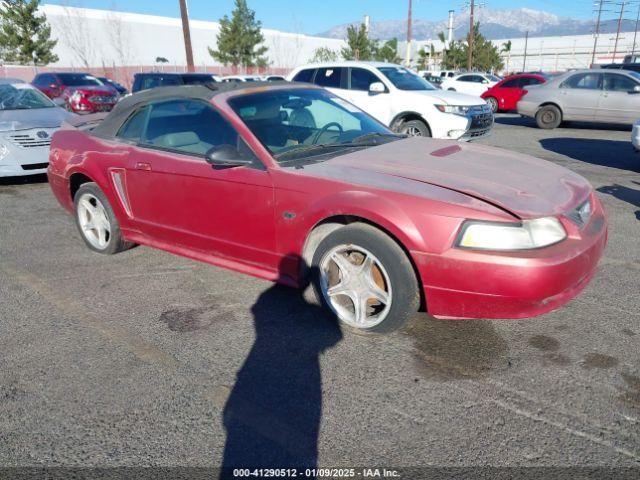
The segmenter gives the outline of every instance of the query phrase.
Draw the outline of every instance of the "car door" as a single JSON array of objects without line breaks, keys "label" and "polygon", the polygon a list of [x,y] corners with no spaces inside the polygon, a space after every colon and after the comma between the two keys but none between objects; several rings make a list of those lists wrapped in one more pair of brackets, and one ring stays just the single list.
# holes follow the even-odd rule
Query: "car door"
[{"label": "car door", "polygon": [[384,84],[383,80],[378,77],[375,73],[363,68],[351,67],[349,71],[348,89],[340,89],[339,95],[355,105],[384,124],[388,126],[392,118],[392,96],[385,85],[385,93],[374,93],[369,91],[370,84],[378,82]]},{"label": "car door", "polygon": [[596,120],[613,123],[619,123],[632,124],[640,115],[640,94],[633,89],[640,86],[640,82],[623,73],[604,73],[604,82],[597,109]]},{"label": "car door", "polygon": [[498,100],[500,108],[506,110],[515,109],[515,106],[522,95],[522,91],[521,84],[522,78],[512,78],[505,81],[491,91],[497,90],[499,96]]},{"label": "car door", "polygon": [[160,244],[176,245],[189,251],[235,259],[247,264],[275,270],[278,260],[275,255],[274,196],[270,175],[256,157],[254,166],[215,168],[205,161],[205,154],[212,146],[228,144],[244,148],[248,155],[253,155],[236,131],[209,103],[199,100],[178,99],[160,102],[144,107],[129,118],[117,135],[125,141],[136,143],[130,147],[126,178],[127,192],[132,220],[143,234]]},{"label": "car door", "polygon": [[342,97],[348,93],[346,73],[347,68],[343,67],[326,67],[322,68],[318,68],[313,80],[313,83],[317,85],[325,88],[335,94]]},{"label": "car door", "polygon": [[563,118],[573,120],[594,121],[602,88],[602,83],[603,73],[594,71],[574,74],[562,82],[559,87],[558,94],[558,100],[563,113]]}]

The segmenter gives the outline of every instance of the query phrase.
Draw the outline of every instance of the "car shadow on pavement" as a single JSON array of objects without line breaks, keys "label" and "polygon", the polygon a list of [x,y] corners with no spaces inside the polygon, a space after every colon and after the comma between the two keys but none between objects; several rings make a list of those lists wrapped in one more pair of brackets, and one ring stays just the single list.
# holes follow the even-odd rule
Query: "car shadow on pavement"
[{"label": "car shadow on pavement", "polygon": [[31,175],[12,177],[0,177],[0,186],[8,186],[30,184],[47,183],[48,179],[46,174],[39,174],[35,175]]},{"label": "car shadow on pavement", "polygon": [[[624,131],[631,132],[631,126],[624,124],[609,124],[589,122],[583,122],[571,121],[569,122],[563,122],[557,131],[561,131],[564,129],[587,130],[597,130]],[[525,127],[539,129],[534,118],[522,117],[515,114],[499,114],[495,116],[495,123],[505,125],[509,125]]]},{"label": "car shadow on pavement", "polygon": [[540,144],[544,149],[587,163],[626,170],[634,172],[640,172],[640,157],[634,151],[629,141],[604,140],[572,137],[562,137],[558,138],[545,138],[539,140]]},{"label": "car shadow on pavement", "polygon": [[308,303],[303,297],[303,290],[275,285],[261,294],[251,309],[256,332],[255,341],[247,358],[237,374],[235,383],[224,408],[223,418],[227,435],[220,479],[233,478],[233,468],[315,468],[317,464],[318,436],[322,412],[322,382],[319,358],[322,352],[338,343],[343,338],[339,325],[323,308]]},{"label": "car shadow on pavement", "polygon": [[[636,220],[640,220],[640,189],[635,189],[615,184],[614,185],[597,188],[597,191],[606,194],[610,195],[618,199],[626,202],[639,209],[635,211]],[[640,182],[632,181],[632,183],[640,186]]]}]

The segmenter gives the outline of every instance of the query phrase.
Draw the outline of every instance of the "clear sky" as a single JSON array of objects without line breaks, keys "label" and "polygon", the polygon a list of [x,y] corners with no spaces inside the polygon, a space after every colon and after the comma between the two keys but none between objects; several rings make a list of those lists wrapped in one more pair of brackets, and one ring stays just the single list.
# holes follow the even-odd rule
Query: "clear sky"
[{"label": "clear sky", "polygon": [[[256,11],[257,18],[262,21],[263,27],[309,34],[319,33],[339,24],[351,22],[361,19],[364,14],[370,14],[372,21],[406,18],[408,0],[248,0],[249,7]],[[114,9],[121,11],[179,17],[179,0],[44,0],[43,3],[64,4],[89,8]],[[558,15],[584,19],[593,18],[593,0],[479,0],[478,3],[484,3],[491,9],[509,9],[523,7],[547,11]],[[413,0],[415,18],[430,20],[441,20],[446,18],[449,9],[460,11],[466,0]],[[188,0],[190,16],[194,19],[216,21],[223,15],[233,9],[233,0]]]}]

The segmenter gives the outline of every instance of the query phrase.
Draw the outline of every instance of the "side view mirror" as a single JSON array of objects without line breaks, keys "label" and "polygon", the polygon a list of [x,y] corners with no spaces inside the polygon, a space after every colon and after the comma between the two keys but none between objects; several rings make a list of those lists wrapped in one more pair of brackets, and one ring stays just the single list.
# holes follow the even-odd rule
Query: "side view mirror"
[{"label": "side view mirror", "polygon": [[386,88],[382,82],[374,82],[370,84],[369,88],[369,92],[373,94],[386,93]]},{"label": "side view mirror", "polygon": [[482,80],[482,84],[488,84],[489,82],[488,80],[484,79]]},{"label": "side view mirror", "polygon": [[214,146],[205,153],[205,160],[214,167],[229,167],[250,165],[253,163],[252,159],[245,157],[236,147],[226,144]]},{"label": "side view mirror", "polygon": [[632,90],[627,93],[631,94],[639,94],[640,92],[640,85],[635,85]]}]

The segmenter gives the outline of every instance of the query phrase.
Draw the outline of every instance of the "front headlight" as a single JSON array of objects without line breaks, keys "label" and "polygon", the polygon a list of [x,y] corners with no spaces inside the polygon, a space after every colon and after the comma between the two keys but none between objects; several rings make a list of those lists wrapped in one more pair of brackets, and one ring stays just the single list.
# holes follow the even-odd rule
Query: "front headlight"
[{"label": "front headlight", "polygon": [[457,242],[457,247],[487,250],[504,250],[502,251],[533,249],[544,247],[557,243],[565,239],[567,235],[565,229],[556,217],[545,217],[533,220],[524,220],[520,224],[498,223],[475,221],[466,221]]},{"label": "front headlight", "polygon": [[438,110],[443,113],[451,113],[461,115],[467,115],[471,108],[470,106],[450,105],[434,105]]}]

